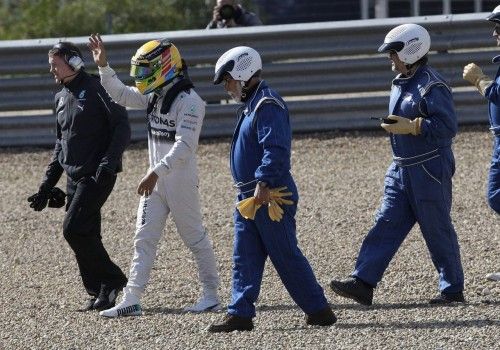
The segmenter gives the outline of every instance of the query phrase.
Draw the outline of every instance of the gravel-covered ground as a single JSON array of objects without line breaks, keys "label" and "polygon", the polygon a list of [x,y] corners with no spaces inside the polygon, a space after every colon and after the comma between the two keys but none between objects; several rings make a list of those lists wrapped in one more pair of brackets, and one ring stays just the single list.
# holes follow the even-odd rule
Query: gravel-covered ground
[{"label": "gravel-covered ground", "polygon": [[[426,301],[437,294],[437,276],[418,228],[412,231],[393,260],[376,292],[373,307],[364,307],[334,295],[327,286],[332,277],[344,277],[351,272],[362,240],[372,224],[374,212],[380,203],[384,173],[392,155],[384,132],[327,133],[296,136],[293,145],[293,171],[301,196],[297,218],[299,241],[338,317],[338,323],[329,328],[305,327],[302,313],[287,294],[271,264],[267,264],[253,332],[211,335],[205,330],[211,323],[222,318],[224,312],[198,315],[182,313],[182,307],[197,300],[199,290],[194,262],[169,220],[149,286],[143,300],[144,316],[139,318],[103,319],[96,313],[76,313],[86,297],[80,281],[75,259],[61,232],[63,209],[53,209],[35,213],[28,206],[25,198],[36,189],[51,153],[48,149],[31,149],[0,150],[1,209],[0,214],[0,303],[0,349],[317,349],[495,349],[500,342],[500,283],[485,281],[484,274],[500,269],[500,219],[488,207],[484,197],[492,142],[492,137],[485,126],[461,129],[454,146],[457,166],[454,182],[453,219],[459,238],[465,274],[467,304],[453,307],[430,307]],[[234,196],[228,165],[229,139],[202,140],[199,150],[200,187],[205,224],[213,240],[221,275],[221,295],[227,305],[230,295],[232,240],[232,215]],[[127,272],[130,263],[138,198],[134,187],[147,169],[147,149],[143,143],[131,146],[125,154],[125,170],[120,176],[114,191],[103,210],[103,240],[112,258]]]}]

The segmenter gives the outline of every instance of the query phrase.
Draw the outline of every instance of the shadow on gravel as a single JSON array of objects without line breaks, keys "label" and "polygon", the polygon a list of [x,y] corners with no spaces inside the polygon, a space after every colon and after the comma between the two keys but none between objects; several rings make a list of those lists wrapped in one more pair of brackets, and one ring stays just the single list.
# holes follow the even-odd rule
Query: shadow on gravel
[{"label": "shadow on gravel", "polygon": [[[466,328],[496,327],[500,326],[500,320],[495,320],[480,319],[468,320],[444,321],[429,321],[421,322],[417,321],[407,322],[382,322],[352,323],[342,323],[342,319],[340,319],[330,328],[343,329],[362,329],[366,328],[385,329],[443,329]],[[260,330],[271,331],[313,331],[316,329],[320,329],[323,327],[316,326],[297,325],[289,327],[277,327],[259,328]]]},{"label": "shadow on gravel", "polygon": [[377,323],[373,322],[365,323],[356,323],[344,324],[340,322],[334,325],[335,328],[344,329],[375,328],[405,329],[433,329],[446,328],[450,329],[455,328],[476,328],[493,326],[497,327],[500,326],[500,321],[496,320],[475,319],[476,320],[439,321],[413,322],[387,322]]},{"label": "shadow on gravel", "polygon": [[143,310],[146,314],[186,314],[186,312],[181,308],[176,308],[178,309],[172,308],[161,307],[157,307],[155,308],[144,308]]},{"label": "shadow on gravel", "polygon": [[256,307],[256,311],[280,311],[295,310],[299,310],[299,307],[295,305],[260,305]]},{"label": "shadow on gravel", "polygon": [[391,304],[387,303],[381,304],[376,304],[371,306],[367,306],[356,304],[331,304],[332,308],[336,310],[357,310],[361,311],[372,310],[382,310],[405,309],[413,309],[436,308],[443,307],[447,308],[454,307],[471,307],[489,305],[500,305],[500,301],[491,301],[489,300],[484,302],[467,302],[463,304],[461,303],[455,303],[443,305],[433,305],[426,302],[408,303],[397,303]]},{"label": "shadow on gravel", "polygon": [[[426,302],[406,303],[397,303],[389,304],[391,303],[376,304],[371,306],[367,306],[356,304],[339,304],[329,303],[333,310],[352,310],[357,311],[380,310],[394,310],[399,309],[403,310],[416,309],[434,308],[473,307],[489,305],[497,306],[500,305],[500,301],[495,301],[488,300],[480,302],[468,302],[464,304],[458,303],[443,305],[432,305]],[[301,310],[297,305],[260,305],[255,307],[257,312],[278,311]],[[169,313],[176,313],[175,310]],[[172,309],[164,309],[168,311]],[[182,313],[181,309],[180,313]]]},{"label": "shadow on gravel", "polygon": [[[382,322],[352,323],[342,323],[342,319],[339,319],[335,325],[329,327],[333,329],[362,329],[366,328],[385,329],[443,329],[466,328],[496,327],[500,326],[500,321],[496,320],[475,319],[473,320],[441,321],[431,321],[421,322],[417,321],[407,322]],[[285,327],[259,327],[259,330],[266,331],[278,331],[282,332],[293,331],[314,331],[317,329],[322,329],[323,327],[316,326],[296,325],[295,326]]]}]

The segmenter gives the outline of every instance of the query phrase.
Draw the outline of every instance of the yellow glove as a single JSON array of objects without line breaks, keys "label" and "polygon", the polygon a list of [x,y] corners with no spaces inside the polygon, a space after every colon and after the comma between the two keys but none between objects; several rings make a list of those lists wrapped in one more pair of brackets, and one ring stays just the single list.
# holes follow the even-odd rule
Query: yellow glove
[{"label": "yellow glove", "polygon": [[272,221],[277,221],[277,222],[281,221],[281,220],[283,216],[283,210],[278,204],[276,201],[277,200],[270,200],[268,207],[268,212],[269,216]]},{"label": "yellow glove", "polygon": [[[292,205],[294,202],[291,200],[282,197],[292,196],[292,192],[281,192],[287,189],[286,185],[285,187],[282,187],[269,190],[270,196],[270,201],[268,205],[268,213],[271,220],[279,222],[282,218],[284,212],[280,205]],[[252,196],[243,200],[238,202],[236,206],[240,213],[244,218],[254,220],[257,211],[262,205],[255,205],[255,197]]]},{"label": "yellow glove", "polygon": [[389,124],[387,123],[382,123],[381,126],[383,128],[388,132],[395,134],[406,134],[419,135],[421,132],[421,124],[423,119],[422,117],[418,117],[413,120],[398,116],[394,115],[388,115],[387,119],[395,120],[397,122]]},{"label": "yellow glove", "polygon": [[294,202],[291,200],[282,197],[287,197],[292,195],[292,192],[281,192],[288,188],[285,186],[280,188],[270,189],[270,201],[268,207],[268,214],[272,221],[277,221],[277,222],[281,221],[284,212],[280,205],[292,205]]},{"label": "yellow glove", "polygon": [[470,63],[464,67],[463,78],[475,86],[484,97],[486,88],[492,84],[492,80],[487,76],[483,72],[480,67],[473,63]]},{"label": "yellow glove", "polygon": [[286,205],[290,205],[294,204],[292,200],[285,199],[282,197],[287,197],[292,195],[292,192],[280,192],[285,190],[288,188],[285,186],[283,187],[272,189],[270,189],[270,199],[276,201],[277,204]]},{"label": "yellow glove", "polygon": [[253,220],[255,218],[256,212],[260,207],[262,205],[256,205],[255,202],[255,197],[250,197],[238,202],[236,206],[240,213],[244,218]]}]

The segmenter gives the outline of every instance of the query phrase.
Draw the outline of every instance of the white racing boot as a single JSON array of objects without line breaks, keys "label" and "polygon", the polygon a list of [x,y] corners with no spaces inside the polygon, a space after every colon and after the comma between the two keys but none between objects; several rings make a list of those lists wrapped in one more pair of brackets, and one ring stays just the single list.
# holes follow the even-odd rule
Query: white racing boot
[{"label": "white racing boot", "polygon": [[217,293],[203,293],[202,297],[198,301],[198,302],[190,306],[185,307],[184,310],[186,312],[195,312],[197,313],[218,311],[222,309]]},{"label": "white racing boot", "polygon": [[98,314],[105,317],[113,318],[121,316],[139,316],[143,314],[139,298],[135,295],[124,290],[124,294],[121,302],[112,308],[102,311]]}]

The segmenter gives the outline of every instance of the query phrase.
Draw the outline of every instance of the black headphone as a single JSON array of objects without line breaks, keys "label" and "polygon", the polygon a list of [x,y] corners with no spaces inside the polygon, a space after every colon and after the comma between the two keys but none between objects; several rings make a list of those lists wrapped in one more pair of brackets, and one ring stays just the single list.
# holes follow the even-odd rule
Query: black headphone
[{"label": "black headphone", "polygon": [[55,44],[51,51],[57,52],[63,57],[66,62],[74,71],[78,71],[84,67],[84,64],[81,52],[75,45],[69,42],[60,42]]}]

